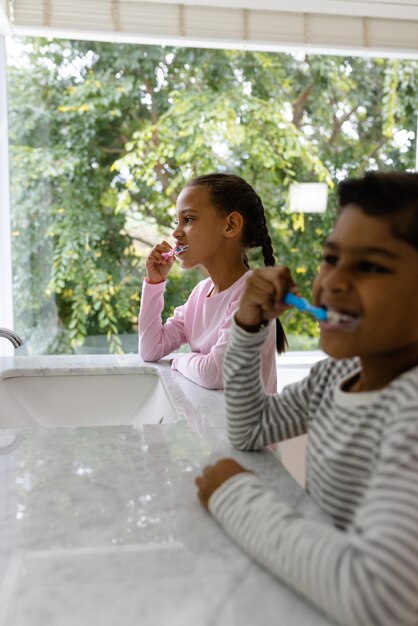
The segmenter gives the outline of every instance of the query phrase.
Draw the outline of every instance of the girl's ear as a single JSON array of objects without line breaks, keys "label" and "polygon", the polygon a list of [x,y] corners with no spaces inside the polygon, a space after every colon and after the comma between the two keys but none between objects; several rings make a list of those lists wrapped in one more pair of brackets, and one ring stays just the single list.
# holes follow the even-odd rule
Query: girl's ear
[{"label": "girl's ear", "polygon": [[226,222],[224,230],[224,236],[228,238],[232,238],[237,236],[241,234],[244,225],[244,221],[242,215],[236,211],[231,212],[233,213],[228,214],[226,218]]}]

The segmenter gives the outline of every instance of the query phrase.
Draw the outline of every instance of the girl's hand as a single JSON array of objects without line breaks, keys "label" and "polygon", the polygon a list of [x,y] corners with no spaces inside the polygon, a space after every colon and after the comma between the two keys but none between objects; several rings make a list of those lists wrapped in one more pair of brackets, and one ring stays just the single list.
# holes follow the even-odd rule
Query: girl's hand
[{"label": "girl's hand", "polygon": [[146,260],[146,269],[148,281],[149,283],[154,284],[160,283],[166,280],[168,275],[174,264],[174,256],[164,259],[161,253],[168,252],[172,249],[169,243],[164,240],[161,244],[157,244],[151,251]]},{"label": "girl's hand", "polygon": [[290,307],[282,302],[288,290],[298,294],[298,291],[294,284],[289,268],[285,267],[267,267],[262,269],[254,270],[247,279],[236,316],[237,323],[246,330],[258,329],[261,323],[275,318],[282,312]]},{"label": "girl's hand", "polygon": [[230,458],[225,458],[220,460],[214,465],[204,467],[201,475],[196,478],[195,482],[198,488],[198,496],[203,506],[207,509],[210,496],[227,480],[238,473],[249,472],[249,470],[247,470],[234,460]]}]

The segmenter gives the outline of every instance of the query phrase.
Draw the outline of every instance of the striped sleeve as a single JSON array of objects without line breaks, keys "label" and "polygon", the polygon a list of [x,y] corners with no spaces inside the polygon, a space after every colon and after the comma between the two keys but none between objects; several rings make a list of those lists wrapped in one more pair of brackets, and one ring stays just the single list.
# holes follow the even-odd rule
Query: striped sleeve
[{"label": "striped sleeve", "polygon": [[[350,459],[350,484],[346,484],[340,475],[331,492],[320,490],[316,501],[322,504],[331,496],[341,505],[351,506],[350,521],[343,529],[303,516],[287,504],[258,477],[248,473],[240,474],[227,481],[210,497],[209,509],[228,534],[253,558],[284,583],[296,590],[339,625],[348,626],[418,626],[418,398],[416,372],[393,384],[374,406],[376,411],[369,416],[380,441],[365,435],[366,421],[351,444],[361,457]],[[225,361],[225,387],[228,426],[231,442],[242,449],[256,449],[285,435],[292,430],[298,434],[307,428],[307,413],[323,393],[316,390],[325,379],[316,373],[332,366],[321,363],[305,381],[290,386],[279,396],[271,397],[265,393],[258,377],[257,362],[264,331],[251,336],[235,325]],[[332,419],[335,408],[323,401],[316,417],[325,426],[321,433],[333,442]],[[324,468],[342,468],[337,465],[319,466],[321,452],[329,452],[325,439],[316,459],[311,459],[311,484],[316,484]],[[351,503],[340,486],[356,486],[356,479],[362,491]],[[364,406],[352,415],[354,427],[364,417]],[[336,422],[335,429],[344,431],[347,425]],[[344,364],[334,364],[335,369],[342,371]],[[341,452],[343,464],[347,447]]]},{"label": "striped sleeve", "polygon": [[228,418],[227,425],[229,439],[234,446],[243,450],[255,450],[260,449],[271,443],[276,443],[306,433],[308,406],[314,376],[305,379],[301,382],[287,386],[280,395],[280,403],[277,395],[267,395],[260,376],[260,353],[269,331],[269,325],[257,333],[251,334],[240,328],[234,320],[232,327],[224,365],[224,382],[226,409]]},{"label": "striped sleeve", "polygon": [[233,477],[213,494],[209,504],[210,510],[231,537],[253,558],[282,581],[300,593],[337,623],[346,626],[418,626],[418,460],[417,405],[403,415],[383,446],[380,460],[352,526],[345,531],[341,531],[328,524],[311,520],[299,514],[285,503],[256,476],[246,473]]}]

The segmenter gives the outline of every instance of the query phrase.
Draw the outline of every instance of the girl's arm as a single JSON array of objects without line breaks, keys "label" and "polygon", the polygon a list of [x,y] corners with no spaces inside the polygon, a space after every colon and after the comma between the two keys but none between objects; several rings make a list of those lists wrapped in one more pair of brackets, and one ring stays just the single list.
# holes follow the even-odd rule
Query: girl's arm
[{"label": "girl's arm", "polygon": [[[201,386],[210,389],[221,389],[224,387],[223,372],[223,365],[232,321],[239,304],[240,292],[238,292],[229,304],[226,316],[218,331],[216,342],[207,354],[192,352],[181,355],[174,359],[173,364],[173,368],[178,370],[186,377]],[[268,330],[269,336],[267,340],[271,348],[273,354],[275,350],[275,327],[273,326]],[[266,378],[271,376],[271,372],[266,363]],[[265,382],[275,386],[276,379]]]},{"label": "girl's arm", "polygon": [[172,367],[182,373],[185,377],[199,385],[208,389],[219,389],[223,388],[223,362],[227,344],[230,326],[231,326],[232,314],[226,317],[224,324],[220,327],[215,345],[213,345],[209,353],[205,354],[191,352],[176,357],[173,361]]},{"label": "girl's arm", "polygon": [[[200,495],[202,502],[209,497],[209,510],[232,538],[252,557],[279,579],[305,597],[338,624],[351,626],[416,626],[418,621],[418,404],[416,399],[410,406],[397,411],[382,444],[378,463],[352,525],[343,533],[330,524],[308,519],[280,500],[280,496],[264,484],[262,480],[253,474],[246,472],[232,460],[223,460],[211,468],[207,468],[197,482],[205,495]],[[211,495],[205,491],[206,480],[215,482],[215,490]]]},{"label": "girl's arm", "polygon": [[163,325],[161,315],[164,305],[164,292],[166,281],[155,284],[150,284],[145,280],[143,284],[140,309],[138,330],[139,334],[139,354],[144,361],[156,361],[168,354],[176,350],[187,341],[184,332],[184,317],[185,305],[176,308],[172,317]]}]

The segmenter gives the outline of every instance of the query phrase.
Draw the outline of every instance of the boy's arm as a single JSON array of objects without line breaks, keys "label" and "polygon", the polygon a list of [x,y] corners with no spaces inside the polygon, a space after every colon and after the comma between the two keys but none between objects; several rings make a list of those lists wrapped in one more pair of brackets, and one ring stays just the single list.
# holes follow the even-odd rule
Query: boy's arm
[{"label": "boy's arm", "polygon": [[308,519],[286,504],[255,475],[234,469],[230,477],[209,498],[209,510],[234,540],[259,563],[322,610],[336,623],[349,626],[418,626],[418,403],[401,414],[394,417],[395,423],[383,444],[378,464],[352,526],[345,531],[340,531],[328,524]]},{"label": "boy's arm", "polygon": [[[271,443],[275,443],[307,432],[309,401],[314,380],[313,376],[308,377],[299,383],[289,385],[278,395],[268,395],[262,384],[260,374],[260,358],[261,349],[268,333],[269,325],[255,333],[250,333],[239,327],[234,319],[231,329],[229,342],[224,363],[224,381],[228,436],[234,446],[242,450],[260,449]],[[277,374],[280,378],[280,369]]]},{"label": "boy's arm", "polygon": [[139,354],[144,361],[156,361],[168,354],[176,350],[187,341],[184,332],[184,313],[185,305],[176,308],[172,317],[163,325],[161,318],[161,314],[164,307],[164,293],[166,281],[156,284],[150,284],[145,280],[143,284],[139,317],[138,331],[139,333]]}]

